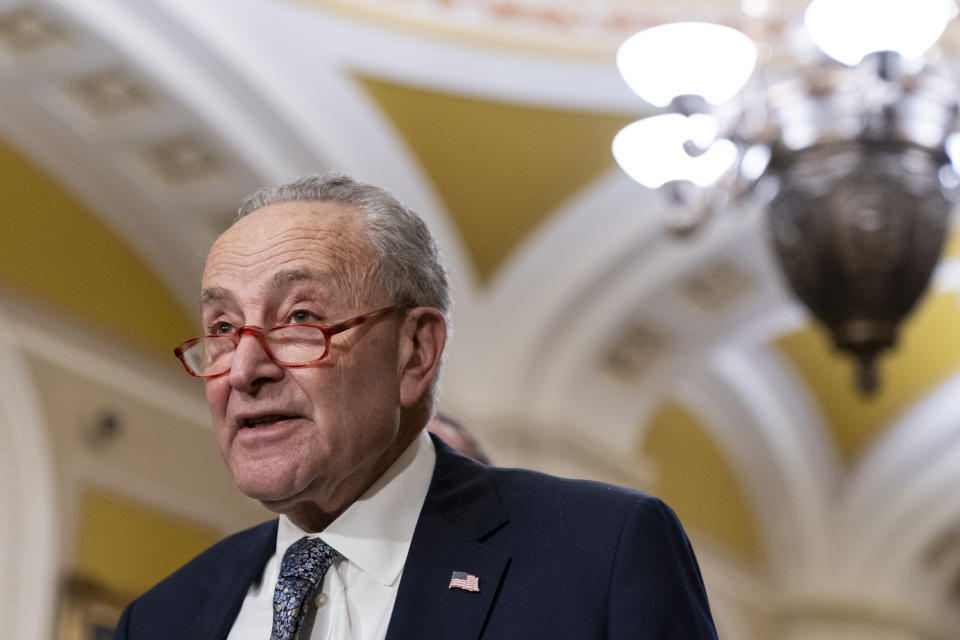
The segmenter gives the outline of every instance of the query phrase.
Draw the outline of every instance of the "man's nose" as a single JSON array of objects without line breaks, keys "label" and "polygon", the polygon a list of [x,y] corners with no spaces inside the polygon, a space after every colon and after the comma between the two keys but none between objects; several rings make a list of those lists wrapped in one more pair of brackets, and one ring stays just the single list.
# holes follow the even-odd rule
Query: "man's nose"
[{"label": "man's nose", "polygon": [[263,335],[259,329],[251,327],[242,329],[232,360],[229,376],[231,386],[239,390],[249,393],[254,393],[266,382],[281,378],[284,372],[283,367],[275,362],[267,351],[263,339]]}]

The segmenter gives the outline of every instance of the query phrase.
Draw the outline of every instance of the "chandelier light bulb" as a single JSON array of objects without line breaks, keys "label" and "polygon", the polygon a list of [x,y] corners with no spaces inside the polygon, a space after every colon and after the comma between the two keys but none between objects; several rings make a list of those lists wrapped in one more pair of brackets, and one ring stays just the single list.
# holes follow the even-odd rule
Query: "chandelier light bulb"
[{"label": "chandelier light bulb", "polygon": [[945,149],[951,164],[956,171],[960,174],[960,133],[954,133],[950,134],[947,138],[945,144]]},{"label": "chandelier light bulb", "polygon": [[[645,118],[628,125],[615,136],[612,145],[612,152],[618,164],[632,178],[647,188],[656,189],[668,182],[679,180],[687,180],[701,187],[709,186],[718,180],[733,164],[737,157],[737,146],[728,139],[714,139],[718,126],[713,122],[712,135],[708,135],[706,119],[713,120],[712,116],[698,114],[688,117],[681,114],[666,114]],[[692,155],[685,150],[685,143],[690,142],[698,146],[704,141],[712,143],[701,153]]]},{"label": "chandelier light bulb", "polygon": [[740,170],[745,179],[754,181],[760,178],[766,170],[769,165],[771,158],[771,151],[769,147],[761,144],[757,144],[746,149],[741,160]]},{"label": "chandelier light bulb", "polygon": [[715,105],[725,102],[734,96],[746,83],[753,71],[757,58],[756,46],[746,35],[732,28],[717,24],[694,22],[683,22],[662,25],[643,30],[628,38],[617,51],[617,67],[630,88],[647,102],[658,107],[667,107],[675,97],[686,95],[696,95]]},{"label": "chandelier light bulb", "polygon": [[880,51],[895,51],[907,60],[922,56],[941,36],[947,24],[958,13],[954,0],[812,0],[804,14],[804,25],[813,42],[825,53],[839,62],[851,66],[858,64],[867,54]]}]

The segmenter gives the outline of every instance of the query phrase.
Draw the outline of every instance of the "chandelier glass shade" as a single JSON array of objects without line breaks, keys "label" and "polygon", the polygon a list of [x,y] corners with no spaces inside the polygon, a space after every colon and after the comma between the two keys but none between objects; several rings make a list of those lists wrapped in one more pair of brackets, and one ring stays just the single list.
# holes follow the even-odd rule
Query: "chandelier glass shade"
[{"label": "chandelier glass shade", "polygon": [[[654,27],[626,41],[617,62],[628,84],[645,100],[670,112],[631,123],[614,139],[613,154],[626,173],[648,188],[664,187],[684,212],[673,228],[689,233],[726,208],[757,201],[765,206],[770,243],[793,292],[830,331],[836,346],[856,357],[858,387],[868,394],[877,388],[876,356],[896,343],[899,325],[924,292],[941,253],[960,179],[950,160],[960,154],[960,137],[957,133],[960,90],[944,69],[923,59],[957,11],[952,0],[812,0],[805,15],[805,29],[824,54],[816,63],[801,65],[791,73],[755,73],[753,60],[728,78],[725,92],[705,93],[702,70],[719,76],[720,51],[699,49],[710,24],[682,23]],[[671,52],[687,51],[685,61],[663,83],[650,74],[629,74],[623,67],[639,61],[640,50],[651,68],[669,55],[639,45],[663,40],[644,37],[649,32],[670,33]],[[745,36],[736,39],[720,26],[724,38],[709,46],[729,47],[741,59]],[[705,68],[681,78],[697,57]]]},{"label": "chandelier glass shade", "polygon": [[736,29],[717,24],[696,22],[666,24],[644,30],[630,37],[618,50],[617,65],[628,86],[644,100],[658,107],[667,107],[676,96],[695,95],[714,105],[722,104],[733,97],[749,79],[755,67],[757,58],[756,47],[751,39]]},{"label": "chandelier glass shade", "polygon": [[735,162],[738,154],[736,145],[729,140],[717,139],[718,121],[712,115],[701,113],[688,116],[678,113],[671,113],[646,118],[628,125],[615,136],[612,147],[613,154],[619,165],[634,179],[646,187],[656,189],[671,181],[687,180],[702,188],[716,182]]},{"label": "chandelier glass shade", "polygon": [[953,0],[813,0],[808,6],[804,15],[804,26],[813,41],[825,54],[846,65],[857,65],[867,54],[883,51],[893,51],[908,60],[921,56],[935,44],[957,11]]}]

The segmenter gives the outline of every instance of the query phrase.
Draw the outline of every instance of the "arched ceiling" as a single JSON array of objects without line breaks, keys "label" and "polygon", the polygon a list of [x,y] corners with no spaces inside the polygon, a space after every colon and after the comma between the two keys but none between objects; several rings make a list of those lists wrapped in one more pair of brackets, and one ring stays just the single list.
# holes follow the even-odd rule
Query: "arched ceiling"
[{"label": "arched ceiling", "polygon": [[632,121],[630,117],[512,104],[414,88],[370,77],[360,77],[359,82],[393,124],[435,188],[466,249],[472,268],[482,282],[488,281],[516,248],[525,242],[558,207],[614,165],[608,143],[620,128]]},{"label": "arched ceiling", "polygon": [[[682,243],[663,230],[664,198],[629,181],[611,162],[611,134],[645,109],[620,81],[611,59],[618,43],[636,27],[685,16],[744,23],[736,2],[565,2],[437,0],[376,1],[188,0],[0,0],[0,176],[6,195],[0,204],[0,287],[158,353],[188,336],[204,253],[242,195],[256,186],[335,168],[389,188],[426,217],[448,258],[456,299],[455,332],[443,387],[443,409],[473,424],[505,452],[521,428],[531,442],[560,441],[668,498],[692,531],[726,621],[755,606],[749,580],[761,581],[767,609],[825,593],[870,604],[897,598],[910,614],[950,620],[950,589],[916,588],[957,576],[960,565],[932,570],[928,558],[954,557],[960,510],[949,488],[960,485],[960,396],[953,392],[960,378],[959,248],[955,234],[930,292],[909,322],[897,353],[884,360],[882,392],[871,401],[855,395],[850,362],[839,358],[785,289],[765,242],[762,210],[734,211]],[[781,28],[802,2],[772,3]],[[902,552],[883,555],[884,544],[904,540]]]},{"label": "arched ceiling", "polygon": [[148,349],[156,356],[166,356],[179,337],[192,330],[194,323],[158,276],[117,233],[56,181],[17,151],[0,141],[0,178],[4,193],[0,207],[0,282],[17,295],[30,297],[47,307],[49,314],[61,314],[63,326],[81,321]]}]

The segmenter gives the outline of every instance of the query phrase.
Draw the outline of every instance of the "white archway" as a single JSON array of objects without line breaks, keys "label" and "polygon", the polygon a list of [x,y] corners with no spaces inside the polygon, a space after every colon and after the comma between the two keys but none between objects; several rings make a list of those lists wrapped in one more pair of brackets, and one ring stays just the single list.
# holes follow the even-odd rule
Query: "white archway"
[{"label": "white archway", "polygon": [[0,637],[28,640],[45,640],[51,637],[55,616],[59,539],[51,453],[45,425],[38,407],[30,374],[4,317],[0,311]]}]

